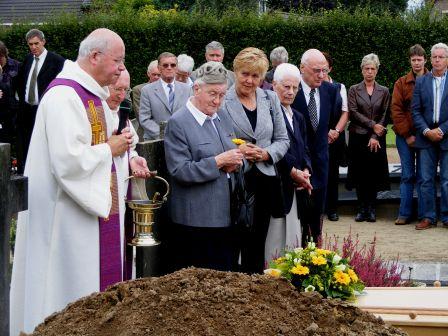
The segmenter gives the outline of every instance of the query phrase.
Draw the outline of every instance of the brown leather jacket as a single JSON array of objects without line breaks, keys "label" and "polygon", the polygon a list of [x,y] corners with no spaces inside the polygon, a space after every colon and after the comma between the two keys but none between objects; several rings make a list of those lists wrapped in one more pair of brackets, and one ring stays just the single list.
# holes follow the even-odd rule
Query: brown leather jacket
[{"label": "brown leather jacket", "polygon": [[387,119],[386,117],[390,101],[390,94],[388,88],[380,85],[375,82],[375,86],[371,97],[368,95],[364,81],[352,86],[349,91],[348,100],[348,105],[350,120],[349,131],[358,134],[371,134],[371,138],[378,138],[373,129],[374,125],[378,123],[386,128],[387,123]]},{"label": "brown leather jacket", "polygon": [[[399,78],[395,83],[392,97],[391,110],[391,116],[393,123],[393,129],[395,133],[405,138],[415,134],[415,129],[413,126],[413,122],[411,112],[411,104],[415,83],[415,77],[411,69],[408,74]],[[426,67],[424,73],[428,73]]]}]

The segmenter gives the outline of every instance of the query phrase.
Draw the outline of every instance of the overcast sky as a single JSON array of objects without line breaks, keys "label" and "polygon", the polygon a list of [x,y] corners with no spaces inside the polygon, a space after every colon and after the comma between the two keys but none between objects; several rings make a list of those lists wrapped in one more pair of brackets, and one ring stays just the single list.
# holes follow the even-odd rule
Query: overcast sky
[{"label": "overcast sky", "polygon": [[408,8],[411,9],[413,8],[418,7],[422,4],[424,0],[408,0]]}]

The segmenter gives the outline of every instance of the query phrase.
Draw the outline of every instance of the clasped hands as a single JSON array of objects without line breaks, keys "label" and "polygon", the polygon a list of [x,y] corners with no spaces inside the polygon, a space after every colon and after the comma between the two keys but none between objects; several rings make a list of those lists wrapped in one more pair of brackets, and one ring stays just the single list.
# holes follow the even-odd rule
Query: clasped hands
[{"label": "clasped hands", "polygon": [[442,140],[443,138],[443,132],[437,126],[437,128],[429,130],[425,135],[430,141],[434,142],[438,142]]},{"label": "clasped hands", "polygon": [[305,168],[303,171],[293,167],[290,173],[290,176],[296,185],[298,190],[302,190],[303,189],[307,190],[310,195],[313,188],[310,181],[311,174],[309,173],[308,169]]},{"label": "clasped hands", "polygon": [[118,156],[120,156],[128,150],[130,146],[133,142],[133,136],[128,126],[121,131],[121,134],[116,134],[116,130],[109,138],[106,143],[110,146],[112,154],[113,157]]}]

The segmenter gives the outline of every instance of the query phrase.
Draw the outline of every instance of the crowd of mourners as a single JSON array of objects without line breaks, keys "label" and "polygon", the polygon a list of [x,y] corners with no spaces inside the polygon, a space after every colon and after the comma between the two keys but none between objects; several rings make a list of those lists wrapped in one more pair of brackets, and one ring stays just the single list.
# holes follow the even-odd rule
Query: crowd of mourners
[{"label": "crowd of mourners", "polygon": [[[17,156],[17,171],[29,177],[29,210],[19,214],[16,249],[11,288],[11,334],[21,330],[29,332],[46,316],[77,298],[132,277],[132,253],[126,243],[130,233],[124,219],[124,196],[133,197],[128,177],[148,178],[152,176],[144,159],[134,149],[138,141],[164,139],[165,157],[171,188],[168,202],[169,236],[165,242],[171,270],[192,266],[261,274],[267,262],[288,247],[300,247],[311,241],[321,243],[323,215],[337,222],[339,167],[348,165],[347,188],[356,190],[358,203],[355,222],[376,222],[377,191],[389,190],[389,173],[386,149],[387,125],[392,121],[401,162],[400,206],[395,225],[403,225],[417,219],[416,230],[425,230],[436,226],[438,219],[448,229],[448,93],[446,80],[448,47],[445,43],[434,44],[430,52],[431,71],[426,69],[426,52],[418,43],[409,49],[410,71],[396,81],[392,94],[375,80],[381,65],[379,57],[372,53],[363,57],[360,64],[360,83],[347,87],[331,78],[333,60],[328,53],[313,49],[304,51],[298,66],[290,63],[287,50],[279,46],[270,53],[271,68],[264,50],[253,47],[244,48],[234,57],[232,71],[224,67],[224,46],[214,40],[205,47],[205,63],[195,69],[191,56],[162,52],[147,68],[148,82],[130,88],[130,75],[124,64],[125,51],[124,42],[115,32],[102,28],[94,31],[81,42],[76,62],[67,60],[45,48],[46,41],[42,31],[33,28],[25,36],[30,52],[22,63],[10,58],[5,44],[0,41],[0,142],[13,143]],[[132,100],[138,130],[126,118],[124,100]],[[438,165],[440,169],[440,210],[436,211]],[[414,212],[414,188],[418,196],[418,209]]]}]

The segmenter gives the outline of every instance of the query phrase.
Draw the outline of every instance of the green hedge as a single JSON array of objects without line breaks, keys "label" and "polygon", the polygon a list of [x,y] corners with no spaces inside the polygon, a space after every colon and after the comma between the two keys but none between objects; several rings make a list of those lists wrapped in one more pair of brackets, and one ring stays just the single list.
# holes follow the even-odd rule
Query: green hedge
[{"label": "green hedge", "polygon": [[[304,50],[314,47],[331,53],[335,61],[333,77],[349,86],[362,80],[359,66],[363,56],[372,52],[378,54],[381,62],[380,70],[377,78],[378,82],[391,88],[395,80],[407,72],[409,68],[407,53],[408,47],[419,42],[429,52],[430,46],[441,41],[447,42],[448,30],[448,20],[431,20],[429,14],[423,11],[406,16],[393,16],[386,14],[381,16],[371,15],[367,11],[352,13],[336,10],[313,16],[309,15],[290,14],[287,18],[280,14],[260,15],[249,13],[233,12],[220,17],[209,14],[194,14],[171,12],[167,13],[153,14],[145,18],[135,15],[131,21],[128,15],[102,14],[88,16],[81,19],[67,16],[55,18],[50,22],[40,26],[46,35],[48,49],[57,52],[66,58],[75,59],[80,41],[92,30],[98,27],[108,27],[121,35],[126,45],[126,64],[131,74],[133,86],[144,81],[147,64],[163,51],[170,51],[176,54],[187,53],[195,59],[196,65],[200,65],[204,60],[204,47],[209,41],[218,40],[226,47],[225,64],[230,67],[235,55],[244,47],[253,46],[263,49],[268,53],[276,46],[284,45],[290,54],[290,61],[297,64]],[[30,25],[21,24],[0,28],[0,39],[6,43],[13,58],[23,59],[27,52],[24,36]]]}]

